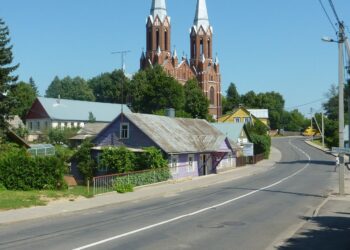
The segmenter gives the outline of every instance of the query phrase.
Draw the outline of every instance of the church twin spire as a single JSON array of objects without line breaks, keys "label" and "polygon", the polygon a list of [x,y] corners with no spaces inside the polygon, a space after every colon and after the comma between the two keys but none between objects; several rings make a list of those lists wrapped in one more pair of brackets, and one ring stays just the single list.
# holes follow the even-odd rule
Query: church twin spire
[{"label": "church twin spire", "polygon": [[162,23],[167,15],[166,1],[164,0],[152,0],[152,2],[151,13],[150,13],[154,20],[155,20],[157,16],[159,17]]},{"label": "church twin spire", "polygon": [[198,31],[202,25],[202,27],[206,32],[207,30],[210,26],[206,2],[205,0],[197,0],[196,13],[195,12],[194,26],[195,26]]}]

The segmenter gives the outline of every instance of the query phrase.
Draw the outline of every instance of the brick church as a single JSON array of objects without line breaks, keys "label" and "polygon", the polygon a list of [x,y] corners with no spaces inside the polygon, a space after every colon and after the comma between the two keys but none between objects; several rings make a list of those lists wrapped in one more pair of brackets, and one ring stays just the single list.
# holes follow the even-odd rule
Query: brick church
[{"label": "brick church", "polygon": [[197,79],[204,94],[210,102],[209,113],[215,118],[222,116],[221,93],[221,82],[220,67],[218,58],[213,59],[213,53],[212,49],[213,41],[213,29],[209,22],[206,0],[197,0],[197,6],[193,25],[190,32],[190,47],[191,55],[189,60],[185,57],[178,58],[176,50],[171,51],[171,18],[167,15],[166,0],[152,0],[152,5],[150,14],[147,20],[146,29],[146,52],[142,52],[140,63],[141,70],[153,65],[158,64],[162,66],[167,73],[175,78],[183,85],[190,79],[196,78]]}]

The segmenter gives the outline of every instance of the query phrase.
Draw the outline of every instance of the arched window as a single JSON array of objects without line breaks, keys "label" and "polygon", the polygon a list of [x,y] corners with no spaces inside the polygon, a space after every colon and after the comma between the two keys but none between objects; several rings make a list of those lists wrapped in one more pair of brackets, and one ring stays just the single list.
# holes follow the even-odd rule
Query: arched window
[{"label": "arched window", "polygon": [[168,32],[169,31],[165,30],[164,35],[165,40],[164,38],[165,45],[165,47],[164,45],[166,52],[168,49]]},{"label": "arched window", "polygon": [[208,41],[208,58],[211,58],[211,43],[209,38]]},{"label": "arched window", "polygon": [[200,41],[200,56],[203,55],[204,51],[204,47],[203,40],[202,38]]},{"label": "arched window", "polygon": [[152,31],[150,30],[148,30],[147,35],[147,48],[148,52],[150,50],[152,50],[152,44],[151,46],[152,42]]},{"label": "arched window", "polygon": [[192,56],[190,57],[194,58],[196,55],[196,41],[194,40],[192,44]]},{"label": "arched window", "polygon": [[156,50],[157,50],[159,46],[160,34],[158,28],[156,31]]},{"label": "arched window", "polygon": [[211,87],[210,90],[210,103],[211,105],[215,105],[215,92],[214,87]]}]

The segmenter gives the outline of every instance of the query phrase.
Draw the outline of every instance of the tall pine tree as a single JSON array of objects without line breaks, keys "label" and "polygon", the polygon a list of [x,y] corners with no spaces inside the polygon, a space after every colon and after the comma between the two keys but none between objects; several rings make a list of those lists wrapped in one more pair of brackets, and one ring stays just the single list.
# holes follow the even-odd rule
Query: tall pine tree
[{"label": "tall pine tree", "polygon": [[10,45],[9,30],[4,21],[0,17],[0,138],[1,135],[7,127],[6,121],[11,110],[12,102],[11,98],[6,96],[12,84],[17,80],[18,76],[11,75],[19,66],[19,64],[15,65],[12,65],[13,59],[12,49],[12,45]]}]

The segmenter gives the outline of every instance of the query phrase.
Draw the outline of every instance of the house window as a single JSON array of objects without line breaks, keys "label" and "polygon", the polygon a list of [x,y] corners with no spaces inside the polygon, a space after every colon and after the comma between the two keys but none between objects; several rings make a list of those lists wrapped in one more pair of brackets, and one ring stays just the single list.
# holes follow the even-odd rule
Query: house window
[{"label": "house window", "polygon": [[38,121],[37,124],[37,129],[40,130],[40,121]]},{"label": "house window", "polygon": [[108,172],[108,166],[103,166],[101,163],[101,158],[100,160],[101,155],[100,154],[98,155],[96,160],[97,160],[98,171],[102,173],[104,173]]},{"label": "house window", "polygon": [[192,154],[190,155],[188,155],[188,165],[187,172],[189,173],[194,172],[194,155]]},{"label": "house window", "polygon": [[61,122],[58,122],[58,128],[61,128],[62,126]]},{"label": "house window", "polygon": [[74,122],[71,122],[71,128],[74,128]]},{"label": "house window", "polygon": [[68,127],[68,123],[66,121],[64,124],[65,129],[66,128]]},{"label": "house window", "polygon": [[178,156],[176,155],[172,155],[171,158],[171,173],[174,174],[178,174]]},{"label": "house window", "polygon": [[120,138],[123,139],[129,139],[129,123],[123,123],[121,124],[120,133]]},{"label": "house window", "polygon": [[235,122],[238,123],[240,123],[240,118],[235,118]]},{"label": "house window", "polygon": [[30,122],[29,124],[30,130],[33,130],[33,122]]},{"label": "house window", "polygon": [[244,120],[245,124],[252,122],[251,121],[251,119],[249,118],[245,118]]}]

